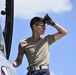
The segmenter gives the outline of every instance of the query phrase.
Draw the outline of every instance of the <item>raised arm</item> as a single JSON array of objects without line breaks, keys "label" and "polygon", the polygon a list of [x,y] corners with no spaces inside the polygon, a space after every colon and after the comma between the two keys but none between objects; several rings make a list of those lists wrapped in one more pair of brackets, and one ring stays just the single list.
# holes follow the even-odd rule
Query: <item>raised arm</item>
[{"label": "raised arm", "polygon": [[61,38],[65,35],[67,34],[67,30],[58,24],[54,22],[51,18],[51,16],[50,18],[48,14],[46,14],[44,18],[44,22],[52,26],[57,29],[58,32],[55,34],[54,33],[55,41],[60,39]]},{"label": "raised arm", "polygon": [[67,34],[67,30],[58,24],[56,22],[55,25],[53,27],[57,29],[58,32],[55,34],[54,33],[55,40],[58,40]]}]

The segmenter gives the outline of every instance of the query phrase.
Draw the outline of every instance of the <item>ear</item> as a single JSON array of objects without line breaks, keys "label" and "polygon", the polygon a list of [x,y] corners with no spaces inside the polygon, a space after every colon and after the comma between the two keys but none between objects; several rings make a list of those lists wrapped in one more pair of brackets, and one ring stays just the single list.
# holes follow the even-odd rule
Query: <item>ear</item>
[{"label": "ear", "polygon": [[33,25],[33,29],[36,29],[36,25]]}]

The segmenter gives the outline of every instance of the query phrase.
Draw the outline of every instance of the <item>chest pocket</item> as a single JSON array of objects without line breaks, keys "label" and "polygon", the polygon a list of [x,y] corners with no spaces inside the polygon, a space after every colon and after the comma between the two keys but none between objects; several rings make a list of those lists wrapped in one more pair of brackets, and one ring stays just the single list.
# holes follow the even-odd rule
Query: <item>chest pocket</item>
[{"label": "chest pocket", "polygon": [[35,53],[36,45],[27,45],[25,50],[27,54],[34,54]]}]

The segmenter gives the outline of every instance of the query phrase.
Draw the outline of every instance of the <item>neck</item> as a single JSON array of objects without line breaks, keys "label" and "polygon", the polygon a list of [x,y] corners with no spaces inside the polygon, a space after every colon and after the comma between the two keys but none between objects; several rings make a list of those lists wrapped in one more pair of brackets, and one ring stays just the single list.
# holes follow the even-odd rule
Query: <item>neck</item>
[{"label": "neck", "polygon": [[32,37],[35,41],[36,40],[40,38],[40,35],[38,34],[33,33]]}]

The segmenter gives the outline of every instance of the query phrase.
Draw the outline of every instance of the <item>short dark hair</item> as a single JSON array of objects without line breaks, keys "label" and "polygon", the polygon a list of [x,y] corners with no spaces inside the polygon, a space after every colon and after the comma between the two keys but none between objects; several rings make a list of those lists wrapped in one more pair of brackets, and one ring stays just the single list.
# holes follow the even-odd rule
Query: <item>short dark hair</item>
[{"label": "short dark hair", "polygon": [[40,23],[38,22],[43,22],[44,24],[44,19],[41,17],[35,17],[31,19],[30,24],[31,29],[33,30],[32,26],[35,24]]}]

